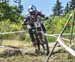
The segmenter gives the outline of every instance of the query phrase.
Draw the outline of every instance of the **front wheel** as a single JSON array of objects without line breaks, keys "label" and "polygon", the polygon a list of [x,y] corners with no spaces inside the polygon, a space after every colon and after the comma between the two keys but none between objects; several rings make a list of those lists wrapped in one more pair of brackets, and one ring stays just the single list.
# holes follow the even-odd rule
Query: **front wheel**
[{"label": "front wheel", "polygon": [[41,34],[40,36],[41,44],[43,48],[44,53],[47,55],[49,54],[49,46],[46,38],[45,35]]},{"label": "front wheel", "polygon": [[49,53],[49,46],[46,38],[45,36],[45,40],[42,46],[43,46],[44,52],[47,56]]}]

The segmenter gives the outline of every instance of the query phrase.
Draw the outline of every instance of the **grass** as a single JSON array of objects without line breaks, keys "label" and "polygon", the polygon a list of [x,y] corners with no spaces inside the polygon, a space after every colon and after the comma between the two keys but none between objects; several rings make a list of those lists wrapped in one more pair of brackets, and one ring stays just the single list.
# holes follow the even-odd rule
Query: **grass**
[{"label": "grass", "polygon": [[2,45],[10,45],[14,46],[25,45],[30,44],[31,46],[31,42],[24,41],[14,40],[2,40]]},{"label": "grass", "polygon": [[[2,43],[2,45],[7,45],[18,46],[25,47],[26,50],[30,49],[31,50],[27,52],[24,56],[24,59],[21,55],[17,55],[9,57],[1,57],[2,52],[4,48],[0,48],[0,62],[45,62],[45,61],[47,57],[46,55],[41,55],[43,54],[39,55],[36,55],[33,50],[33,46],[32,46],[31,42],[24,41],[12,40],[3,40]],[[59,51],[55,53],[49,58],[49,62],[67,62],[71,61],[74,62],[75,60],[73,56],[70,57],[70,59],[68,59],[68,53],[64,51],[63,47],[61,50],[62,51]],[[57,49],[57,48],[56,47],[56,49]],[[51,49],[50,50],[51,52]]]},{"label": "grass", "polygon": [[[45,62],[45,61],[47,58],[47,56],[41,55],[32,55],[26,54],[24,57],[24,59],[21,55],[9,57],[4,58],[0,57],[0,60],[2,59],[3,62]],[[49,58],[49,62],[70,62],[68,61],[74,62],[75,60],[75,59],[67,59],[68,54],[64,53],[57,53],[53,55],[51,55],[53,56]],[[1,62],[2,61],[0,61],[0,62]]]}]

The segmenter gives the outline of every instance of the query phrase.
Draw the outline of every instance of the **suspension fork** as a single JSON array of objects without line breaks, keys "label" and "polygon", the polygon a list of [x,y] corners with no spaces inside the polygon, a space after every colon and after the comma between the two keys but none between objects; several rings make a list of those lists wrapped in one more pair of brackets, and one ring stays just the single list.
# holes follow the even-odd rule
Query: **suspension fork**
[{"label": "suspension fork", "polygon": [[38,54],[40,50],[40,41],[38,35],[36,27],[35,30],[35,35],[36,47]]}]

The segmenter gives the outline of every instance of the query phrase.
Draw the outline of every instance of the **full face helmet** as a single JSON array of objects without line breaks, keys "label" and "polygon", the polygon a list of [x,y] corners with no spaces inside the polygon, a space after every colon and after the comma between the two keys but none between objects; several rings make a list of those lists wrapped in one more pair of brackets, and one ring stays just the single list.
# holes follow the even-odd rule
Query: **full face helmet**
[{"label": "full face helmet", "polygon": [[29,14],[31,15],[35,15],[36,7],[34,5],[30,5],[28,9]]}]

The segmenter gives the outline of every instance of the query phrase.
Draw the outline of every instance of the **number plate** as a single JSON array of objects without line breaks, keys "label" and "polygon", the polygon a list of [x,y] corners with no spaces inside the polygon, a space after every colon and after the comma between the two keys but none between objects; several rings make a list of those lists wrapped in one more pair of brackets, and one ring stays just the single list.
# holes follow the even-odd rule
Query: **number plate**
[{"label": "number plate", "polygon": [[41,23],[39,22],[34,22],[34,26],[37,27],[41,27]]}]

